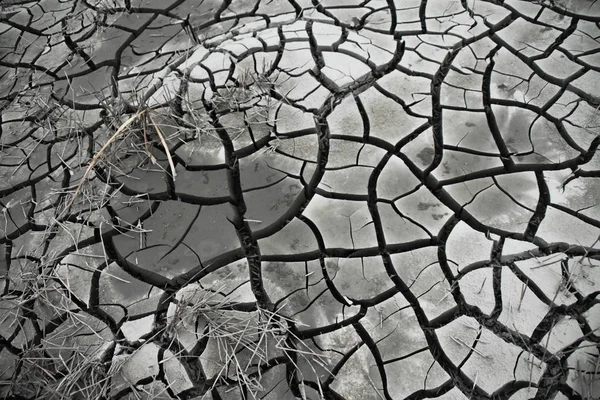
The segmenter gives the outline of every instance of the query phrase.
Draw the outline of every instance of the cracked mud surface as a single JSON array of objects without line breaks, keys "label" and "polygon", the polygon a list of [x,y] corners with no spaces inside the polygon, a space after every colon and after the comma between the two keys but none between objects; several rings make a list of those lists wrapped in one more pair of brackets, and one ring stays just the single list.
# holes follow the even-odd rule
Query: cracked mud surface
[{"label": "cracked mud surface", "polygon": [[[0,253],[0,391],[15,398],[398,399],[600,399],[599,357],[600,329],[600,116],[600,2],[584,0],[526,1],[375,0],[371,1],[115,1],[43,0],[35,2],[0,1]],[[142,128],[140,117],[86,174],[95,154],[143,106],[153,123]],[[81,181],[81,192],[66,208]]]}]

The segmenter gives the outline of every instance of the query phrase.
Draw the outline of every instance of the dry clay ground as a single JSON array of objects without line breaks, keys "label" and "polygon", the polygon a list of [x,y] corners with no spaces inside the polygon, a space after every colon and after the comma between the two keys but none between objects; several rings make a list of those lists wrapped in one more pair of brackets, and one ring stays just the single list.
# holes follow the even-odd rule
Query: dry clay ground
[{"label": "dry clay ground", "polygon": [[479,0],[383,0],[161,1],[42,0],[31,2],[1,1],[0,50],[0,396],[12,398],[119,399],[600,399],[600,151],[600,2],[588,0],[493,1]]}]

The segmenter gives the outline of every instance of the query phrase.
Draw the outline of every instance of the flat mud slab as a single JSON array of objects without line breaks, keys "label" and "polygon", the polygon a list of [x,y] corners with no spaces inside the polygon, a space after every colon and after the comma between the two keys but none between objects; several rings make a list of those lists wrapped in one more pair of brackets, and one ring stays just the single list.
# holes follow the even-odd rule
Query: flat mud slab
[{"label": "flat mud slab", "polygon": [[43,0],[0,2],[0,397],[20,399],[538,399],[600,399],[600,1],[587,0],[404,0],[273,0],[269,1]]}]

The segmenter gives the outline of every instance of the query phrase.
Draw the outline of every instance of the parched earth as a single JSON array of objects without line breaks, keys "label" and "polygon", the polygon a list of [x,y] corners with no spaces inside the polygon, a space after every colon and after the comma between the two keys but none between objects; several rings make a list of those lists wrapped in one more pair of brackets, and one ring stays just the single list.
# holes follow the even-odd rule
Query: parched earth
[{"label": "parched earth", "polygon": [[31,2],[0,0],[0,396],[17,399],[251,399],[600,399],[600,2],[588,0],[493,1],[481,0],[357,0],[187,1],[43,0]]}]

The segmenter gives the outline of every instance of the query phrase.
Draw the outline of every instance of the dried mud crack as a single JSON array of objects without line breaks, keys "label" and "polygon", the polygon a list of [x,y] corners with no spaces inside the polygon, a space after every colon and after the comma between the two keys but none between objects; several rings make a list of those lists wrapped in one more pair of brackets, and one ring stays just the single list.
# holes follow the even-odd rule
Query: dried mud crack
[{"label": "dried mud crack", "polygon": [[36,1],[0,1],[0,398],[29,399],[600,399],[600,2],[589,0],[522,1],[392,0],[195,0],[44,0]]}]

